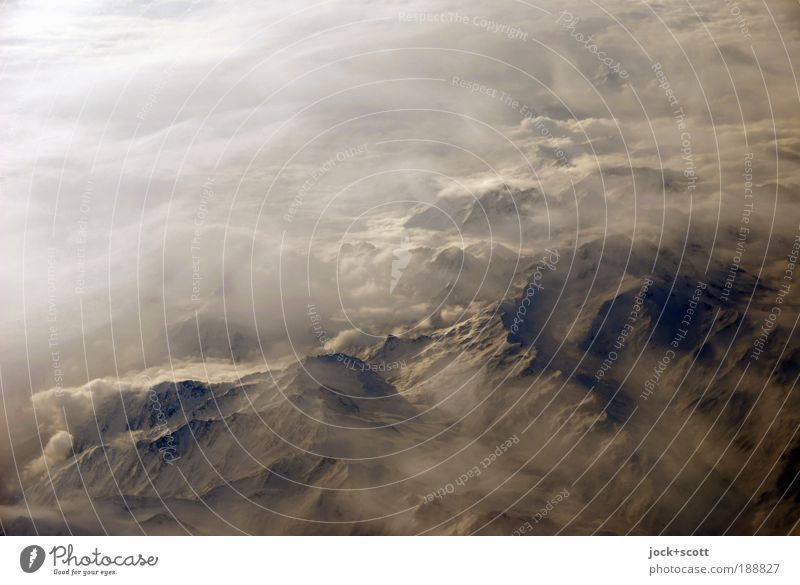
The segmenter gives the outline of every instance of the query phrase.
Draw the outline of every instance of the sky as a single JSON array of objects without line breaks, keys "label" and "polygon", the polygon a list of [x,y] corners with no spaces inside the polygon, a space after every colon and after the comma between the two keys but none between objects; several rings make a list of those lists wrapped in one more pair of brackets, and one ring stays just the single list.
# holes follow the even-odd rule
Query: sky
[{"label": "sky", "polygon": [[[800,39],[800,8],[790,0],[550,2],[503,1],[153,2],[5,2],[0,5],[0,303],[3,307],[0,370],[4,409],[0,433],[13,435],[18,461],[6,445],[0,448],[0,467],[8,477],[14,464],[34,471],[67,455],[59,390],[76,393],[98,380],[132,383],[146,373],[154,381],[206,367],[212,378],[229,378],[234,370],[256,371],[318,353],[355,350],[384,337],[451,324],[514,292],[517,269],[546,246],[568,247],[581,238],[623,234],[674,249],[691,247],[697,269],[728,262],[743,220],[746,188],[756,193],[747,263],[753,270],[779,263],[797,230],[800,147],[799,87],[795,67]],[[436,261],[443,282],[415,267]],[[325,329],[314,328],[316,312],[324,316]],[[479,260],[462,261],[465,248]]]}]

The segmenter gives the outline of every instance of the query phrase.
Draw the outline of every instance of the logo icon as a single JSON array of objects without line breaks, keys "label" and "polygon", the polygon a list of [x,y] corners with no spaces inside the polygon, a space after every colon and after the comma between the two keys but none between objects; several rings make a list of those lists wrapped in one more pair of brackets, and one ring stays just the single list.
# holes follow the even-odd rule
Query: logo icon
[{"label": "logo icon", "polygon": [[22,570],[27,573],[33,573],[40,569],[45,560],[45,552],[43,548],[37,545],[30,545],[23,549],[20,555],[20,565]]},{"label": "logo icon", "polygon": [[410,243],[408,237],[405,237],[399,247],[394,249],[393,252],[394,259],[392,260],[391,273],[391,279],[389,293],[392,295],[404,271],[410,263],[413,254],[410,249]]}]

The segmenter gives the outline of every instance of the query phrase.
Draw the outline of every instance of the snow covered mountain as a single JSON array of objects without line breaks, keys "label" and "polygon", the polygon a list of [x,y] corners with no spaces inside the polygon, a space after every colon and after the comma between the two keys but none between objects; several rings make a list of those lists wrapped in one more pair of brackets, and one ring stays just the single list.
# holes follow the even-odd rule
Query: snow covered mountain
[{"label": "snow covered mountain", "polygon": [[[74,391],[67,411],[73,451],[25,494],[38,528],[93,533],[107,526],[126,533],[459,533],[511,534],[529,521],[530,533],[665,533],[782,531],[795,521],[798,488],[794,480],[800,443],[792,431],[800,422],[798,399],[791,392],[799,351],[783,347],[787,332],[780,327],[769,340],[768,359],[749,360],[753,337],[735,331],[756,332],[774,291],[760,290],[745,317],[741,302],[724,303],[719,278],[678,272],[679,256],[659,252],[657,247],[618,237],[584,242],[573,249],[535,253],[508,301],[487,303],[458,322],[419,335],[388,336],[357,355],[331,352],[219,383],[189,379],[123,387],[98,382]],[[434,259],[442,271],[462,258],[445,250]],[[17,509],[10,522],[24,532],[27,514]],[[771,385],[740,382],[746,369]],[[781,415],[782,426],[765,433],[765,423]],[[737,283],[745,290],[753,278],[742,273]],[[472,248],[475,257],[491,250]],[[547,504],[561,493],[557,506]]]}]

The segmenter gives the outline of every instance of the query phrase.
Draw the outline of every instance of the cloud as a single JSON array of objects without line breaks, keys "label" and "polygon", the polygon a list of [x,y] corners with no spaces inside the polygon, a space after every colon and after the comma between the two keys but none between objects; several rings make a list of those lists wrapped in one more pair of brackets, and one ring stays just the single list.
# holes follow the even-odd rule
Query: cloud
[{"label": "cloud", "polygon": [[[211,378],[258,370],[273,362],[325,351],[320,335],[338,350],[353,349],[392,333],[450,325],[513,293],[534,253],[547,244],[570,249],[579,241],[624,233],[679,251],[687,243],[718,261],[727,257],[742,215],[743,169],[750,152],[758,199],[748,269],[764,254],[775,260],[782,252],[766,245],[794,234],[800,178],[800,134],[794,66],[798,10],[795,2],[773,2],[768,10],[744,0],[747,32],[723,2],[648,5],[615,0],[598,7],[578,2],[542,2],[539,9],[517,2],[386,2],[265,3],[236,7],[221,2],[5,3],[0,9],[0,46],[3,52],[0,146],[4,154],[0,222],[5,260],[0,267],[0,304],[4,306],[0,359],[5,411],[13,445],[0,447],[0,469],[14,475],[12,450],[31,473],[64,459],[70,437],[61,420],[93,423],[92,399],[136,392],[135,375],[155,371],[160,381],[182,371],[197,376],[207,360]],[[520,220],[512,214],[465,226],[466,216],[505,189],[537,195]],[[392,253],[408,237],[412,257],[396,287],[391,288]],[[630,78],[616,76],[591,47],[620,62]],[[558,21],[564,9],[578,19],[572,29]],[[517,26],[526,38],[511,38],[502,24]],[[473,247],[498,251],[491,259]]]},{"label": "cloud", "polygon": [[34,460],[27,465],[25,470],[27,474],[33,476],[41,474],[54,465],[67,459],[72,453],[73,438],[67,431],[57,431],[48,441],[40,457]]}]

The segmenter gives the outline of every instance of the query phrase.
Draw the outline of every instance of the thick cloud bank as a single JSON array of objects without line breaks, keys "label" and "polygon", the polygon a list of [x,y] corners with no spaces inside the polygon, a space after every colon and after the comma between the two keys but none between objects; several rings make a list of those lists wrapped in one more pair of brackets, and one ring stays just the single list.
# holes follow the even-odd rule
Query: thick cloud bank
[{"label": "thick cloud bank", "polygon": [[676,2],[360,1],[316,3],[128,2],[7,2],[0,7],[0,150],[0,228],[5,254],[0,269],[2,403],[0,457],[0,522],[7,533],[69,533],[797,533],[800,514],[797,318],[800,241],[800,90],[794,65],[800,55],[797,2],[759,0]]}]

